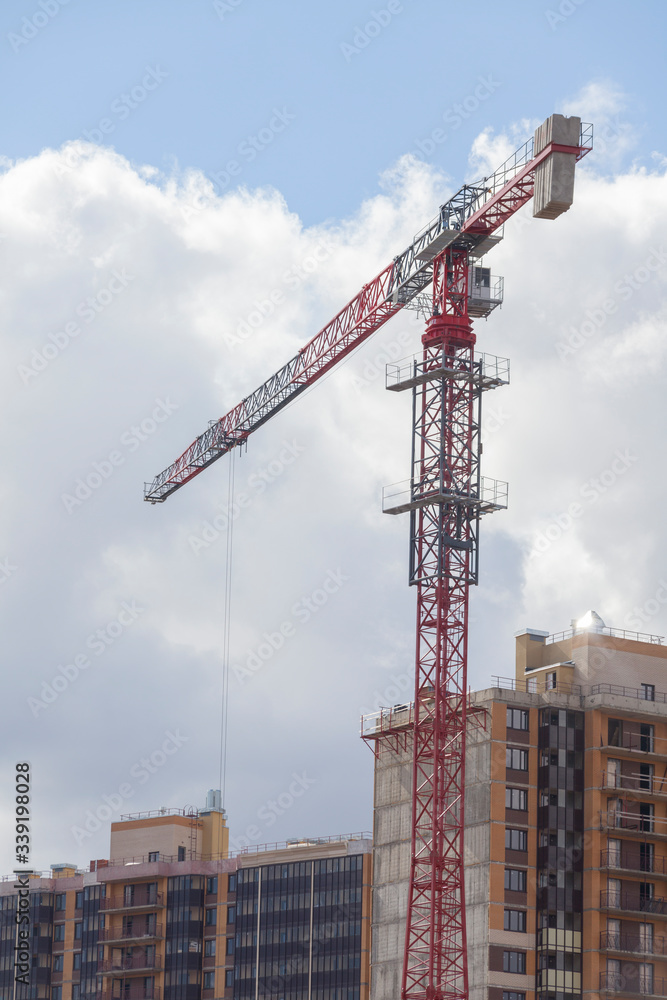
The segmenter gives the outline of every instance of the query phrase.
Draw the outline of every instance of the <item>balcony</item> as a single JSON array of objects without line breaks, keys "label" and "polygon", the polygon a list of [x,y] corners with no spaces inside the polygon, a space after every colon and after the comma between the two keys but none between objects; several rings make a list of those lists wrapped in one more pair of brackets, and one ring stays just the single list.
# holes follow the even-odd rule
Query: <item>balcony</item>
[{"label": "balcony", "polygon": [[600,990],[609,993],[622,994],[627,996],[646,997],[667,997],[667,980],[662,977],[654,977],[650,975],[639,976],[631,978],[620,973],[600,972]]},{"label": "balcony", "polygon": [[125,985],[124,990],[112,990],[110,989],[96,992],[95,995],[96,1000],[160,1000],[161,994],[160,988],[156,986],[130,983]]},{"label": "balcony", "polygon": [[606,791],[610,790],[615,791],[620,790],[638,792],[637,796],[633,797],[638,800],[643,797],[658,797],[667,800],[667,777],[651,774],[632,773],[627,775],[610,773],[603,770],[601,778],[601,788]]},{"label": "balcony", "polygon": [[136,886],[134,893],[106,897],[100,900],[100,910],[107,913],[128,911],[137,912],[144,910],[154,910],[165,906],[163,894],[152,887],[144,886]]},{"label": "balcony", "polygon": [[137,956],[121,957],[106,959],[98,965],[99,971],[106,975],[121,975],[129,973],[136,973],[158,971],[162,971],[162,960],[160,956],[152,955],[150,956],[142,955]]},{"label": "balcony", "polygon": [[600,811],[600,829],[610,831],[621,831],[630,836],[639,836],[644,840],[648,834],[652,839],[667,841],[667,819],[623,810],[610,809]]},{"label": "balcony", "polygon": [[614,850],[602,850],[600,858],[600,867],[620,871],[647,873],[659,876],[667,876],[667,858],[650,855],[644,855],[638,853]]},{"label": "balcony", "polygon": [[624,935],[614,931],[601,932],[600,939],[600,950],[643,956],[655,956],[662,957],[667,956],[667,938],[663,937],[654,938],[650,941],[642,941],[638,935],[632,936]]},{"label": "balcony", "polygon": [[116,928],[100,928],[98,935],[98,942],[110,944],[115,943],[121,944],[142,943],[157,940],[163,938],[163,929],[161,924],[157,923],[150,927]]},{"label": "balcony", "polygon": [[600,894],[600,909],[624,911],[644,914],[649,913],[653,916],[667,918],[667,898],[643,896],[640,892],[629,892],[610,890],[603,890]]}]

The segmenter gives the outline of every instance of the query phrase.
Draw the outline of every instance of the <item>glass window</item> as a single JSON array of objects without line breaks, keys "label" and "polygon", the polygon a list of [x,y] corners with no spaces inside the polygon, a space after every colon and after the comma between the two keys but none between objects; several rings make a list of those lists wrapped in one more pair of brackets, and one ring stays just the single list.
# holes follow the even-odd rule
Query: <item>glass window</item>
[{"label": "glass window", "polygon": [[208,972],[204,972],[203,981],[203,989],[214,989],[215,981],[215,973],[212,971]]},{"label": "glass window", "polygon": [[506,828],[505,839],[505,843],[506,849],[520,851],[527,851],[527,831],[519,829]]},{"label": "glass window", "polygon": [[204,953],[205,957],[210,957],[215,956],[216,952],[216,940],[214,939],[205,940]]},{"label": "glass window", "polygon": [[228,988],[232,987],[234,983],[234,970],[226,970],[225,975],[225,987]]},{"label": "glass window", "polygon": [[504,889],[511,891],[525,892],[527,888],[527,872],[523,870],[505,868]]},{"label": "glass window", "polygon": [[515,951],[503,951],[503,971],[512,973],[525,974],[526,966],[526,953]]},{"label": "glass window", "polygon": [[237,877],[236,872],[228,875],[228,892],[235,892],[237,885]]},{"label": "glass window", "polygon": [[236,906],[227,906],[227,923],[230,924],[235,922],[236,916]]},{"label": "glass window", "polygon": [[74,929],[74,938],[79,941],[82,937],[83,926],[82,922],[75,922]]},{"label": "glass window", "polygon": [[233,937],[228,937],[226,943],[226,955],[233,955],[235,948],[235,942]]},{"label": "glass window", "polygon": [[51,1000],[62,1000],[62,986],[53,986],[51,989]]},{"label": "glass window", "polygon": [[159,860],[159,851],[153,851],[148,853],[148,861],[152,863],[153,862],[158,862]]},{"label": "glass window", "polygon": [[60,893],[55,895],[55,910],[60,911],[65,910],[66,906],[66,893]]},{"label": "glass window", "polygon": [[75,952],[73,955],[73,970],[81,970],[82,956],[81,952]]},{"label": "glass window", "polygon": [[504,930],[509,931],[526,932],[526,911],[510,909],[504,909]]},{"label": "glass window", "polygon": [[529,727],[529,713],[527,710],[511,708],[507,707],[507,728],[528,731]]},{"label": "glass window", "polygon": [[506,750],[506,767],[509,769],[527,771],[528,769],[528,753],[526,750],[507,747]]},{"label": "glass window", "polygon": [[177,861],[186,861],[186,851],[185,846],[179,846],[178,848]]},{"label": "glass window", "polygon": [[54,941],[65,941],[65,924],[54,924]]},{"label": "glass window", "polygon": [[527,791],[523,789],[513,788],[506,788],[506,808],[521,811],[527,811]]},{"label": "glass window", "polygon": [[642,683],[640,690],[640,697],[644,700],[651,701],[655,701],[655,686],[652,684],[648,684]]},{"label": "glass window", "polygon": [[82,891],[77,891],[75,894],[75,909],[81,909],[83,906],[84,895]]},{"label": "glass window", "polygon": [[71,1000],[80,1000],[80,984],[76,983],[72,985]]},{"label": "glass window", "polygon": [[205,914],[205,924],[208,926],[212,926],[216,924],[217,920],[217,908],[214,907],[206,909]]},{"label": "glass window", "polygon": [[53,972],[63,972],[64,962],[64,958],[62,954],[53,957]]},{"label": "glass window", "polygon": [[503,991],[502,1000],[526,1000],[526,994],[521,992],[509,991]]},{"label": "glass window", "polygon": [[213,877],[208,877],[206,881],[206,893],[210,895],[211,894],[217,894],[218,888],[218,880],[217,875]]}]

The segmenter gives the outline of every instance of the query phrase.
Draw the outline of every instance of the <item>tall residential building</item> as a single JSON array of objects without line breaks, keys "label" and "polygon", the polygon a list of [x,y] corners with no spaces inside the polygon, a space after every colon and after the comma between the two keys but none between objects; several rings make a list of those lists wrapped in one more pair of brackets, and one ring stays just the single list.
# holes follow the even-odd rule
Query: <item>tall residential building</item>
[{"label": "tall residential building", "polygon": [[227,857],[228,829],[215,791],[204,811],[166,810],[129,816],[112,825],[109,860],[96,860],[84,872],[73,865],[54,865],[48,875],[30,878],[31,957],[30,985],[15,983],[15,961],[17,894],[12,876],[0,883],[0,1000],[258,1000],[270,997],[285,1000],[369,1000],[371,845],[369,836],[355,835],[298,841],[249,849],[233,857]]},{"label": "tall residential building", "polygon": [[[608,998],[667,997],[667,648],[659,637],[609,628],[591,611],[567,630],[555,635],[529,628],[516,635],[516,671],[514,679],[493,678],[493,687],[471,694],[466,759],[465,844],[467,939],[471,1000],[579,1000],[584,994]],[[399,705],[364,720],[364,736],[376,746],[374,822],[374,880],[371,1000],[396,1000],[400,993],[409,870],[411,793],[411,705]]]}]

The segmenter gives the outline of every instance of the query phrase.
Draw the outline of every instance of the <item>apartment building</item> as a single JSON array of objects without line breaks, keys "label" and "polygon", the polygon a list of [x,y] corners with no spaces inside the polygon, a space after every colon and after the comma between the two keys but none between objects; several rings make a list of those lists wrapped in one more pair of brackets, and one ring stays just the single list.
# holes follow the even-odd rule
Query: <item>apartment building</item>
[{"label": "apartment building", "polygon": [[235,857],[227,856],[228,832],[218,793],[212,792],[204,811],[169,810],[133,815],[112,824],[109,859],[93,860],[86,871],[64,863],[30,880],[31,969],[29,986],[15,983],[15,959],[17,893],[11,875],[0,884],[0,1000],[256,1000],[272,996],[284,1000],[369,1000],[371,845],[370,836],[354,835],[299,841],[246,850]]},{"label": "apartment building", "polygon": [[[514,679],[494,678],[490,688],[472,694],[466,757],[466,914],[471,1000],[578,1000],[584,995],[634,998],[667,996],[667,649],[659,637],[609,628],[591,611],[565,631],[555,635],[529,628],[516,635],[516,670]],[[373,940],[371,979],[371,1000],[393,1000],[399,996],[409,869],[411,779],[410,706],[402,705],[366,721],[367,731],[389,727],[400,732],[401,713],[405,720],[404,736],[392,746],[379,740],[375,779]]]}]

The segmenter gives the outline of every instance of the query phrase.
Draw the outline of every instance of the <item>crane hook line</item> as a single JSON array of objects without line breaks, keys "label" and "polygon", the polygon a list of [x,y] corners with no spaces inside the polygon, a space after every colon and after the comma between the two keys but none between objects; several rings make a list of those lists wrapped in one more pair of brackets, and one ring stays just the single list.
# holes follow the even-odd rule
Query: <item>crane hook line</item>
[{"label": "crane hook line", "polygon": [[223,611],[222,664],[221,689],[219,782],[221,793],[221,807],[225,807],[226,791],[229,703],[229,672],[232,594],[234,501],[235,475],[235,450],[232,448],[228,477],[227,518],[225,569]]}]

